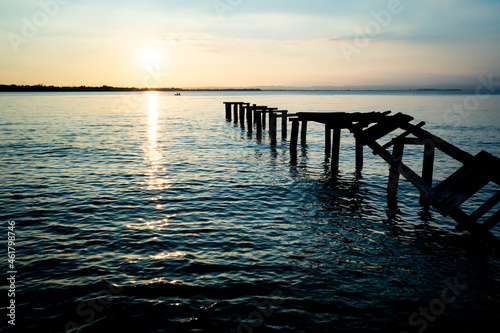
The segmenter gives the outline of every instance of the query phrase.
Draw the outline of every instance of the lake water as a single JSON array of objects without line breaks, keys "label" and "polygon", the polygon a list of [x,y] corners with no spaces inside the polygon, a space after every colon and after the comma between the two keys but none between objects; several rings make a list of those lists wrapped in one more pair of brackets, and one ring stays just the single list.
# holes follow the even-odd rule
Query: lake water
[{"label": "lake water", "polygon": [[[310,123],[307,145],[299,146],[297,163],[291,163],[287,140],[270,147],[267,135],[260,141],[224,118],[224,101],[247,102],[295,111],[401,111],[427,123],[425,128],[473,155],[484,149],[500,157],[500,94],[476,96],[465,92],[184,92],[181,97],[169,93],[0,93],[0,201],[4,239],[8,238],[8,221],[15,221],[16,327],[24,332],[444,332],[495,332],[500,322],[500,259],[480,249],[467,233],[457,233],[452,220],[418,204],[418,191],[402,179],[396,208],[388,204],[385,190],[389,167],[365,146],[365,162],[361,178],[355,175],[353,136],[346,131],[342,135],[339,175],[332,175],[325,157],[322,126]],[[451,174],[460,165],[440,154],[436,155],[436,182]],[[404,162],[418,171],[422,155],[421,146],[405,150]],[[6,320],[8,283],[3,279],[1,331],[14,331]],[[481,202],[497,188],[490,186],[472,199],[470,205]],[[6,241],[2,254],[7,259]]]}]

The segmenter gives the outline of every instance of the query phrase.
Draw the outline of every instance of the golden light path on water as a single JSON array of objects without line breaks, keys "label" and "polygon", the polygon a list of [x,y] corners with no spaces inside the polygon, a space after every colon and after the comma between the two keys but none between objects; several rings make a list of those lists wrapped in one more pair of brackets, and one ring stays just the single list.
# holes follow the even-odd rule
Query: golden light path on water
[{"label": "golden light path on water", "polygon": [[160,171],[166,171],[166,167],[162,165],[163,163],[163,157],[159,149],[158,138],[158,92],[150,91],[152,92],[147,92],[148,100],[148,143],[146,151],[146,155],[150,163],[150,167],[147,171],[148,183],[148,190],[163,190],[168,188],[168,180],[163,177],[160,177],[156,174]]},{"label": "golden light path on water", "polygon": [[[159,137],[158,112],[158,97],[159,93],[155,91],[147,92],[148,102],[148,141],[145,153],[150,165],[146,173],[147,177],[148,191],[154,191],[156,192],[166,190],[171,186],[166,174],[167,168],[165,167],[164,158],[161,152],[161,146],[158,141]],[[163,219],[156,221],[150,221],[145,223],[144,228],[160,230],[164,227],[168,226],[168,219],[174,216],[167,216]],[[158,260],[165,259],[172,257],[176,257],[183,256],[185,253],[178,251],[177,252],[167,253],[163,252],[155,255],[151,255],[150,258]],[[157,201],[162,198],[160,196],[155,196],[152,200]],[[156,206],[157,210],[162,208],[162,204],[157,204]]]},{"label": "golden light path on water", "polygon": [[[162,198],[162,192],[166,190],[170,187],[171,183],[168,178],[164,157],[162,153],[162,147],[159,141],[160,136],[158,120],[159,116],[158,107],[158,92],[152,91],[147,92],[147,108],[144,109],[147,111],[147,140],[143,148],[145,161],[147,162],[148,166],[145,172],[147,191],[152,194],[151,201],[156,202],[160,202]],[[151,219],[147,216],[139,217],[139,223],[129,223],[127,227],[138,230],[150,229],[156,233],[169,225],[169,220],[177,215],[175,213],[170,215],[166,215],[159,219]],[[165,251],[160,253],[150,255],[149,257],[140,256],[127,256],[131,263],[137,260],[147,260],[149,259],[158,260],[179,257],[186,254],[179,251],[169,252]],[[159,210],[164,208],[163,204],[157,203],[154,207]],[[158,236],[154,236],[153,240],[158,239]]]}]

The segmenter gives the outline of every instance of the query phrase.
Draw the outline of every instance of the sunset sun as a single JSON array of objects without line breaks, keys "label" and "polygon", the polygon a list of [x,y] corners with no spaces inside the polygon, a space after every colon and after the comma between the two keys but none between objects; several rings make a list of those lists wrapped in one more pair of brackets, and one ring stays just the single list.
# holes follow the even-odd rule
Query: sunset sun
[{"label": "sunset sun", "polygon": [[154,68],[159,66],[161,62],[161,55],[159,51],[154,49],[147,49],[142,52],[141,59],[141,63],[145,66],[149,68]]}]

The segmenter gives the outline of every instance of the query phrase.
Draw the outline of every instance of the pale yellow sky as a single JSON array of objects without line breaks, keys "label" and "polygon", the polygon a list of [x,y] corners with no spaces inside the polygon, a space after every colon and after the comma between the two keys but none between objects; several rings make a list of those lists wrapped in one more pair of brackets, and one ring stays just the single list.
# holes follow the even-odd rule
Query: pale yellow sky
[{"label": "pale yellow sky", "polygon": [[0,84],[101,85],[147,87],[198,87],[311,86],[402,85],[462,84],[472,82],[480,75],[500,74],[500,5],[493,1],[413,1],[408,0],[362,1],[347,4],[343,1],[274,1],[192,1],[188,2],[170,1],[110,1],[44,0],[40,2],[21,0],[16,2],[2,1],[0,31],[4,37],[0,41]]}]

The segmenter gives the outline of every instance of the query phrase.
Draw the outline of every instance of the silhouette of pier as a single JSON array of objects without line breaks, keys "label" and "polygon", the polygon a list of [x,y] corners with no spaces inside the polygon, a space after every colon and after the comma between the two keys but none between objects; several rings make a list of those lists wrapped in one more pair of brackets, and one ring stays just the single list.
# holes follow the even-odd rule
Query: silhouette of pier
[{"label": "silhouette of pier", "polygon": [[[331,172],[338,172],[341,131],[348,130],[354,135],[356,151],[356,171],[360,173],[363,166],[363,147],[366,146],[388,163],[390,167],[387,188],[388,197],[396,197],[400,176],[404,177],[419,191],[421,204],[433,206],[441,215],[451,217],[457,224],[457,230],[466,231],[493,246],[496,250],[500,250],[500,240],[490,232],[500,221],[500,210],[490,212],[500,201],[500,190],[495,193],[469,215],[460,206],[491,182],[500,186],[500,159],[485,151],[480,152],[474,156],[453,145],[424,129],[425,122],[411,123],[415,118],[401,113],[391,114],[392,111],[359,113],[335,112],[306,112],[290,113],[286,110],[242,102],[225,102],[226,121],[238,123],[250,133],[255,129],[257,139],[261,139],[265,128],[269,126],[268,133],[271,145],[276,145],[277,129],[277,119],[281,117],[281,140],[287,140],[287,123],[291,121],[291,130],[289,144],[290,156],[293,162],[297,156],[297,146],[299,138],[299,128],[301,143],[306,143],[308,122],[322,123],[325,128],[325,154],[331,157]],[[462,164],[453,174],[433,187],[433,178],[436,148]],[[423,147],[423,157],[421,175],[416,172],[403,163],[404,149],[406,145],[419,145]],[[387,138],[391,133],[393,137],[384,144],[380,144],[378,140]],[[477,221],[491,213],[481,224]],[[394,132],[402,132],[394,137]]]}]

